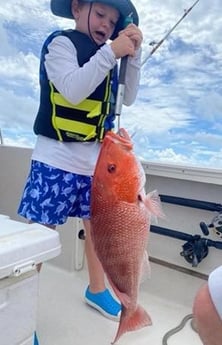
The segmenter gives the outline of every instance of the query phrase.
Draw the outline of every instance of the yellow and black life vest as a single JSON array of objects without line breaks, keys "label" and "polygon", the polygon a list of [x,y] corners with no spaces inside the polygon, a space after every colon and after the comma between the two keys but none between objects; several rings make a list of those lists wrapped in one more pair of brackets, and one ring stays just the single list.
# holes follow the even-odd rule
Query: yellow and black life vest
[{"label": "yellow and black life vest", "polygon": [[66,36],[72,41],[76,48],[78,61],[80,66],[87,62],[96,52],[100,47],[95,44],[88,36],[75,30],[68,30],[64,31],[57,31],[50,35],[43,45],[40,66],[40,105],[34,125],[34,130],[35,134],[39,134],[62,141],[93,141],[97,140],[102,141],[106,131],[114,127],[115,112],[114,114],[117,89],[117,66],[113,69],[91,95],[78,104],[73,104],[66,100],[58,91],[52,83],[48,80],[44,64],[45,56],[48,52],[48,45],[55,36],[62,35]]}]

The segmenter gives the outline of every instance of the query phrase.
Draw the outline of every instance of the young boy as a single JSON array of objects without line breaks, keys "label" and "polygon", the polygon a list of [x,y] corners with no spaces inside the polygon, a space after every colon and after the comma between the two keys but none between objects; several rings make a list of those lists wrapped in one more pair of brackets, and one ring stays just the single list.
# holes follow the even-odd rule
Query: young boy
[{"label": "young boy", "polygon": [[200,337],[204,345],[222,345],[222,265],[213,271],[209,276],[208,283],[201,288],[199,290],[194,300],[193,309],[194,318],[196,327]]},{"label": "young boy", "polygon": [[[32,222],[40,223],[54,229],[58,225],[65,223],[68,217],[78,217],[82,218],[86,233],[85,247],[89,276],[89,284],[85,293],[85,301],[98,310],[105,316],[118,321],[122,306],[114,299],[105,285],[103,269],[95,253],[90,236],[90,196],[91,182],[101,143],[106,131],[112,129],[115,116],[115,104],[117,92],[117,62],[120,57],[129,56],[127,65],[124,104],[131,105],[135,99],[139,83],[142,34],[138,26],[138,16],[135,8],[130,0],[102,0],[98,1],[90,0],[51,0],[51,9],[54,14],[63,17],[75,19],[76,26],[74,30],[64,30],[57,31],[48,37],[43,46],[40,65],[40,86],[41,90],[39,110],[34,125],[34,131],[38,137],[32,156],[31,168],[19,208],[18,213]],[[124,29],[124,19],[130,15],[134,22]]]}]

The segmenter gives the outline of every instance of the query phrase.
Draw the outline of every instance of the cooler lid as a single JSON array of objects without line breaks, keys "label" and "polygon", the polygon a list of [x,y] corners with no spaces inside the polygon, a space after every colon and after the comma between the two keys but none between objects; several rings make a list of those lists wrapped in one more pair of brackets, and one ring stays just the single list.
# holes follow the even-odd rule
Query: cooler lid
[{"label": "cooler lid", "polygon": [[34,223],[32,224],[28,224],[12,220],[8,217],[4,215],[0,215],[0,279],[11,275],[15,275],[16,268],[20,267],[24,267],[24,271],[29,265],[31,266],[43,262],[59,255],[61,251],[61,245],[58,232],[45,227],[45,226]]}]

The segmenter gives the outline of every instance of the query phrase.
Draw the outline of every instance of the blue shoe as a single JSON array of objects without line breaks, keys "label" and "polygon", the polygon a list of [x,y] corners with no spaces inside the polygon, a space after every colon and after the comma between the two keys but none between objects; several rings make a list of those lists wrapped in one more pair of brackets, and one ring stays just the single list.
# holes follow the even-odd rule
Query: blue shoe
[{"label": "blue shoe", "polygon": [[86,303],[100,312],[106,317],[115,321],[119,321],[120,320],[121,308],[121,304],[120,304],[113,298],[108,289],[105,289],[104,291],[97,293],[92,293],[89,291],[89,287],[88,287],[85,293],[85,301]]},{"label": "blue shoe", "polygon": [[34,345],[39,345],[38,339],[35,331],[34,336]]}]

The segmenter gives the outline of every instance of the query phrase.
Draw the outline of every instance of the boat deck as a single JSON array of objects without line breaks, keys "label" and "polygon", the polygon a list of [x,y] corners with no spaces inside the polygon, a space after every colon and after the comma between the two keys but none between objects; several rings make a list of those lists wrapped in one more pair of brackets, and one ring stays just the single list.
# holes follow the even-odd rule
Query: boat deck
[{"label": "boat deck", "polygon": [[[56,267],[51,264],[46,263],[43,266],[40,276],[39,304],[38,308],[37,331],[40,345],[69,345],[73,344],[78,345],[86,344],[95,345],[109,345],[114,339],[119,324],[114,321],[108,320],[95,310],[84,303],[83,296],[87,283],[87,273],[86,269],[79,271],[69,272]],[[191,327],[191,319],[187,322],[185,327],[179,332],[173,335],[164,343],[163,338],[166,333],[180,324],[183,318],[187,315],[192,313],[192,302],[197,290],[205,281],[201,279],[151,262],[151,278],[142,283],[140,288],[139,301],[148,312],[153,320],[153,325],[134,332],[127,333],[122,336],[118,342],[119,345],[179,345],[200,345],[202,344],[197,334]]]}]

